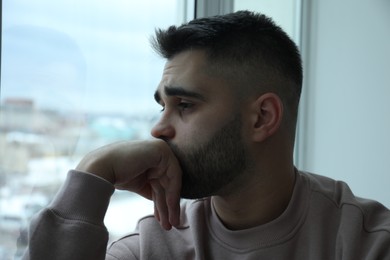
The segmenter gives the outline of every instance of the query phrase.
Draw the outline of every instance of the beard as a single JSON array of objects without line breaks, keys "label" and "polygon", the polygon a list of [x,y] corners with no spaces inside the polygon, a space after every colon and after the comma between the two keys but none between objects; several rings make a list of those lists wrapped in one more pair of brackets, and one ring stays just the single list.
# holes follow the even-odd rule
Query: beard
[{"label": "beard", "polygon": [[[212,137],[207,143],[192,146],[186,149],[182,149],[172,143],[168,143],[179,161],[182,171],[182,181],[181,198],[194,199],[217,195],[224,187],[230,183],[246,169],[246,151],[241,136],[241,118],[238,114],[233,120],[220,129]],[[197,142],[193,140],[194,145]]]}]

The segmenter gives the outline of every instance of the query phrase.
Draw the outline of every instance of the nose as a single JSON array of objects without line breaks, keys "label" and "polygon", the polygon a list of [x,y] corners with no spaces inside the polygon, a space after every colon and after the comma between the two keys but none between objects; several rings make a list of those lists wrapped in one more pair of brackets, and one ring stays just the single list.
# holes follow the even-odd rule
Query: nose
[{"label": "nose", "polygon": [[164,140],[168,140],[172,139],[175,135],[175,130],[171,123],[165,118],[163,116],[153,127],[151,131],[151,135],[156,138],[159,138]]}]

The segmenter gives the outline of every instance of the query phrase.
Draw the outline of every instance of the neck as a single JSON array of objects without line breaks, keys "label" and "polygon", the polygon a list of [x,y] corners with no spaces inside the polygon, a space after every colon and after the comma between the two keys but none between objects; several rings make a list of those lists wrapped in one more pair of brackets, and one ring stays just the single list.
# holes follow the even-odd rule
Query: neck
[{"label": "neck", "polygon": [[236,230],[245,229],[261,225],[269,222],[280,216],[287,207],[292,195],[295,179],[295,169],[291,163],[291,167],[285,167],[277,171],[251,173],[250,178],[241,183],[237,189],[232,192],[212,197],[212,202],[217,214],[226,227],[232,230]]}]

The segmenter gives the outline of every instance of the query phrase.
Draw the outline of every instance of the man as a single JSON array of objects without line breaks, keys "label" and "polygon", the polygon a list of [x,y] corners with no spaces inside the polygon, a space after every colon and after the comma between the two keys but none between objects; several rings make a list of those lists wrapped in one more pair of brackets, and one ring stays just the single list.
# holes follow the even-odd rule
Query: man
[{"label": "man", "polygon": [[[121,142],[106,146],[87,155],[70,174],[53,202],[32,221],[29,236],[30,244],[24,259],[337,259],[390,259],[390,211],[378,203],[356,198],[346,184],[313,174],[298,171],[293,164],[293,151],[297,113],[302,81],[302,70],[299,52],[288,36],[266,16],[245,11],[231,14],[195,20],[182,26],[157,31],[153,46],[167,60],[161,81],[155,93],[155,99],[163,107],[160,121],[152,130],[153,139],[145,141]],[[114,188],[137,193],[155,202],[155,213],[140,220],[136,231],[114,243],[106,251],[108,235],[102,221]],[[180,198],[194,199],[178,205]]]}]

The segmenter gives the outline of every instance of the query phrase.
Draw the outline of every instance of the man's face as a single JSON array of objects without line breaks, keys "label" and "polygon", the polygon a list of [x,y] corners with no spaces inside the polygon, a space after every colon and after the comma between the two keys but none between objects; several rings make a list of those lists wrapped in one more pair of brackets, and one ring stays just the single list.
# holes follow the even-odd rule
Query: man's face
[{"label": "man's face", "polygon": [[231,90],[223,79],[210,76],[206,72],[205,58],[202,51],[184,51],[168,61],[165,67],[162,79],[155,96],[157,102],[163,106],[163,113],[159,122],[152,130],[152,136],[165,140],[169,144],[180,163],[183,171],[182,182],[182,198],[198,198],[215,195],[243,171],[246,165],[246,151],[242,140],[241,127],[241,114]]}]

